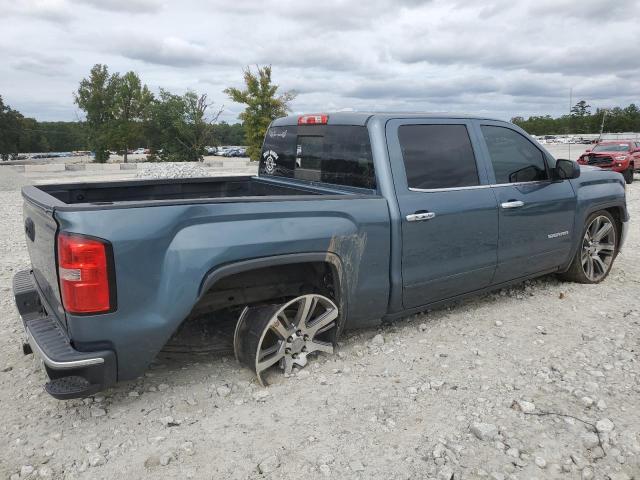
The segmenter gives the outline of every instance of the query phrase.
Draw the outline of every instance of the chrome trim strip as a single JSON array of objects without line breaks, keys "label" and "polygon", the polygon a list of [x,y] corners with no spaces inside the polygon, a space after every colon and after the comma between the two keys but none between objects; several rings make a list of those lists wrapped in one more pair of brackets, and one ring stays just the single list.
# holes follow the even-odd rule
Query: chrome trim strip
[{"label": "chrome trim strip", "polygon": [[550,180],[539,180],[541,181],[521,182],[506,183],[496,184],[488,184],[469,186],[457,187],[453,187],[430,189],[422,189],[413,187],[409,187],[409,190],[415,192],[429,193],[430,192],[442,192],[451,191],[466,190],[479,189],[501,187],[510,186],[531,185],[549,183],[553,182]]},{"label": "chrome trim strip", "polygon": [[490,188],[492,185],[477,185],[473,186],[453,187],[434,189],[423,189],[412,187],[409,188],[410,191],[417,192],[438,192],[449,191],[466,190],[479,189]]},{"label": "chrome trim strip", "polygon": [[70,369],[100,364],[104,363],[104,359],[99,357],[72,361],[59,362],[54,360],[47,356],[35,340],[27,326],[26,331],[27,339],[32,348],[42,359],[47,366],[54,369]]}]

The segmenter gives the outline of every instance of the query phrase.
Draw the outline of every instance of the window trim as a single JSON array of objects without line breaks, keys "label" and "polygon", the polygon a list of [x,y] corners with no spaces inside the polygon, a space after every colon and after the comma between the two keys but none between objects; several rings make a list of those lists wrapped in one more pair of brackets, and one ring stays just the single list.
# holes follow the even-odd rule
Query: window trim
[{"label": "window trim", "polygon": [[[478,129],[486,154],[488,167],[490,167],[494,182],[491,186],[504,186],[529,185],[539,183],[552,183],[553,180],[547,157],[547,153],[539,148],[527,135],[511,127],[511,125],[499,123],[500,122],[487,122],[479,121],[477,124]],[[547,179],[541,180],[536,180],[524,182],[515,182],[497,183],[497,179],[493,162],[486,139],[482,130],[482,126],[502,128],[509,130],[517,134],[523,138],[539,152],[542,158],[545,168]]]}]

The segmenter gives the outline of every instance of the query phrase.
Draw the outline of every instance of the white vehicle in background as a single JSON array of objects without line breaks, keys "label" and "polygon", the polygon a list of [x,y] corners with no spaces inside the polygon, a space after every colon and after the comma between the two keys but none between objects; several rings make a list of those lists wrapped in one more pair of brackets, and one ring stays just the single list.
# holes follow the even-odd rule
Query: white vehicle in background
[{"label": "white vehicle in background", "polygon": [[147,150],[144,148],[138,148],[131,153],[134,154],[143,154],[147,153]]}]

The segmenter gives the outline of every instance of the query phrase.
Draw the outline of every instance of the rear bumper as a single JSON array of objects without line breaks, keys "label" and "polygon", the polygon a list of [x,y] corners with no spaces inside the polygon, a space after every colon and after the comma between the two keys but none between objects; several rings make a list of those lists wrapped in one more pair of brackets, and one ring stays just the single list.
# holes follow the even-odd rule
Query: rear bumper
[{"label": "rear bumper", "polygon": [[25,353],[33,352],[41,358],[51,381],[44,386],[47,392],[59,399],[79,398],[91,395],[115,383],[117,368],[115,352],[108,350],[85,352],[76,350],[56,317],[47,313],[48,309],[36,286],[30,271],[19,271],[14,277],[13,291],[17,306],[24,325],[26,340],[30,348],[25,348]]}]

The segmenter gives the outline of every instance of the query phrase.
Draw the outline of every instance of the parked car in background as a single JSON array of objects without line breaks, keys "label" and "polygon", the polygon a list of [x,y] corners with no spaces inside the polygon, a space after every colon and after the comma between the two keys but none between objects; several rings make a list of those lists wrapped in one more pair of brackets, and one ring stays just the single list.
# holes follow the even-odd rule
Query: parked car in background
[{"label": "parked car in background", "polygon": [[587,149],[578,160],[578,164],[596,166],[603,169],[607,169],[621,173],[624,177],[627,184],[633,183],[633,171],[640,168],[640,142],[629,140],[619,140],[617,141],[604,141],[597,144],[591,149]]},{"label": "parked car in background", "polygon": [[132,152],[130,153],[135,154],[147,154],[148,152],[148,150],[144,148],[138,148]]}]

